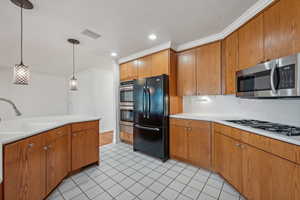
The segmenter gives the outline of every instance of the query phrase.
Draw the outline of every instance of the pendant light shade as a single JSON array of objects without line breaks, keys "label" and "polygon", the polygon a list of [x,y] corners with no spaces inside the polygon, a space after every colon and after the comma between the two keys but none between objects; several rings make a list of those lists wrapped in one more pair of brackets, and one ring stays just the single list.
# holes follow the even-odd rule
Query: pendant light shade
[{"label": "pendant light shade", "polygon": [[78,81],[75,76],[75,45],[79,45],[81,43],[78,40],[74,39],[68,39],[68,42],[72,44],[73,46],[73,74],[69,82],[69,86],[71,91],[77,91],[78,89]]},{"label": "pendant light shade", "polygon": [[21,60],[20,64],[16,64],[14,67],[13,74],[13,83],[19,85],[29,85],[30,73],[29,67],[23,64],[23,9],[33,9],[33,5],[30,1],[26,0],[12,0],[10,1],[16,5],[16,6],[20,7],[21,11],[21,49]]}]

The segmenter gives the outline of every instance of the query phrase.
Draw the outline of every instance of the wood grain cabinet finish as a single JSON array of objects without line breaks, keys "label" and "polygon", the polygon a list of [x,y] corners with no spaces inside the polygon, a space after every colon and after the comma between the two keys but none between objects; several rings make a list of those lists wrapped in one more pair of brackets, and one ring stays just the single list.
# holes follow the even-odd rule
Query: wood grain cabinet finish
[{"label": "wood grain cabinet finish", "polygon": [[45,132],[4,146],[4,175],[3,184],[4,200],[43,200],[71,171],[71,155],[76,158],[77,165],[82,167],[97,161],[99,160],[99,138],[98,129],[99,124],[98,120],[93,122],[76,123],[72,126],[72,130],[76,130],[79,132],[84,132],[80,142],[76,139],[72,143],[76,145],[71,147],[71,126],[71,125],[68,125]]},{"label": "wood grain cabinet finish", "polygon": [[294,200],[299,199],[300,189],[299,182],[299,166],[294,163],[278,157],[271,154],[248,145],[243,145],[243,192],[244,196],[248,199],[263,200]]},{"label": "wood grain cabinet finish", "polygon": [[89,122],[89,126],[85,129],[77,129],[76,127],[83,125],[81,124],[83,123],[73,124],[72,127],[72,155],[71,159],[72,163],[72,171],[76,170],[88,165],[99,161],[99,124],[98,120],[93,122]]},{"label": "wood grain cabinet finish", "polygon": [[221,43],[220,41],[202,46],[198,48],[197,49],[197,56],[196,54],[197,59],[196,63],[197,81],[197,95],[214,95],[221,94]]},{"label": "wood grain cabinet finish", "polygon": [[152,55],[152,76],[156,76],[160,75],[165,74],[169,75],[170,74],[169,67],[170,58],[169,54],[169,50],[164,50],[166,51],[163,51],[156,53]]},{"label": "wood grain cabinet finish", "polygon": [[300,4],[299,0],[280,0],[269,8],[265,10],[263,14],[264,20],[264,42],[265,60],[269,60],[289,55],[300,52],[300,48],[299,44],[300,38]]},{"label": "wood grain cabinet finish", "polygon": [[186,51],[178,54],[177,79],[177,92],[179,96],[189,96],[196,95],[197,91],[196,87],[197,83],[196,78],[196,50],[194,49],[192,50]]},{"label": "wood grain cabinet finish", "polygon": [[210,169],[211,167],[211,137],[210,122],[206,122],[190,120],[185,120],[171,119],[170,134],[170,156],[173,158],[184,161],[203,168]]},{"label": "wood grain cabinet finish", "polygon": [[151,77],[152,75],[152,56],[145,56],[145,57],[138,59],[138,78],[142,78]]},{"label": "wood grain cabinet finish", "polygon": [[238,30],[239,44],[238,58],[239,60],[239,70],[242,70],[253,66],[264,61],[264,47],[263,20],[263,15],[261,14],[252,19]]},{"label": "wood grain cabinet finish", "polygon": [[230,183],[237,189],[242,192],[242,152],[240,147],[240,143],[233,139],[215,132],[214,137],[214,169],[219,173]]},{"label": "wood grain cabinet finish", "polygon": [[46,163],[47,171],[46,179],[47,177],[46,190],[47,194],[51,192],[61,181],[61,180],[65,178],[71,170],[71,134],[70,132],[72,127],[68,126],[60,128],[47,132],[46,140],[47,146],[47,159]]},{"label": "wood grain cabinet finish", "polygon": [[120,77],[120,81],[124,81],[128,80],[128,63],[123,63],[125,64],[121,64],[119,68]]},{"label": "wood grain cabinet finish", "polygon": [[[290,144],[237,129],[225,126],[214,124],[213,163],[214,169],[226,179],[248,199],[252,200],[282,200],[280,199],[294,200],[299,199],[300,189],[300,182],[299,178],[300,166],[297,162],[296,156],[299,152],[299,146]],[[238,132],[241,136],[237,137]]]},{"label": "wood grain cabinet finish", "polygon": [[5,145],[4,150],[4,178],[3,182],[4,186],[4,200],[40,200],[45,198],[46,192],[46,151],[44,148],[46,145],[45,135],[41,135],[35,136],[9,145]]},{"label": "wood grain cabinet finish", "polygon": [[226,37],[222,42],[222,78],[223,94],[227,95],[230,94],[235,94],[236,90],[236,72],[238,69],[238,33],[237,31]]}]

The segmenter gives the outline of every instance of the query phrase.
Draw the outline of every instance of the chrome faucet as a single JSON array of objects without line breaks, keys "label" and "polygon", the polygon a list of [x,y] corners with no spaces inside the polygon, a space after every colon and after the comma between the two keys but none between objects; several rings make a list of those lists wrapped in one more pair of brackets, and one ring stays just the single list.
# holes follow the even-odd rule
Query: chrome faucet
[{"label": "chrome faucet", "polygon": [[15,112],[16,116],[21,116],[22,114],[18,109],[13,101],[9,100],[10,99],[0,98],[0,101],[3,101],[9,103],[13,108]]}]

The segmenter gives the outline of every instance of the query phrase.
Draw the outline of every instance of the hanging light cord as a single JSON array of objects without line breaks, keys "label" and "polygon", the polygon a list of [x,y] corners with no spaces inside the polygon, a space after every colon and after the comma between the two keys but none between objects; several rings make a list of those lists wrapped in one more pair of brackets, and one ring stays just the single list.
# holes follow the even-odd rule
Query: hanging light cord
[{"label": "hanging light cord", "polygon": [[23,65],[23,5],[21,5],[21,65]]},{"label": "hanging light cord", "polygon": [[75,47],[75,44],[73,44],[73,79],[75,76],[75,49],[74,51]]}]

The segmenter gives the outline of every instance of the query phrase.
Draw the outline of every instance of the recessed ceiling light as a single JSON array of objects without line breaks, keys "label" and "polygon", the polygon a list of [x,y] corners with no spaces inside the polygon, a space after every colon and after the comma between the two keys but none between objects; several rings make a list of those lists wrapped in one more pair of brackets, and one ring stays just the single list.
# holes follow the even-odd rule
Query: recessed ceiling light
[{"label": "recessed ceiling light", "polygon": [[151,40],[156,40],[157,38],[158,37],[154,34],[151,34],[147,37]]},{"label": "recessed ceiling light", "polygon": [[116,52],[112,52],[111,55],[112,57],[116,57],[118,54]]}]

